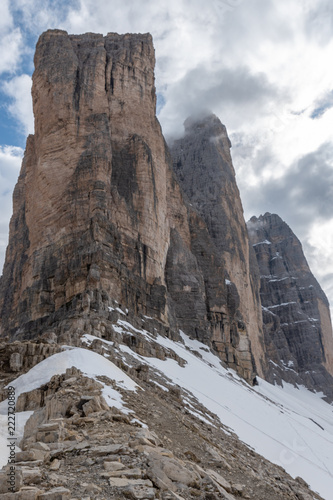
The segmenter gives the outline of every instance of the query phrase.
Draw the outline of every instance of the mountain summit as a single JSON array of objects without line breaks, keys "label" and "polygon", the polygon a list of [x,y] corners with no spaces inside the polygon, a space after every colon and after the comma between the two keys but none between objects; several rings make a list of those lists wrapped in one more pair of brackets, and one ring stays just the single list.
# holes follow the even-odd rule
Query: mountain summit
[{"label": "mountain summit", "polygon": [[[166,336],[179,341],[179,330],[209,345],[225,364],[251,383],[256,383],[256,376],[292,380],[291,371],[303,373],[302,382],[312,389],[323,390],[328,398],[333,396],[330,390],[333,354],[332,331],[326,298],[308,268],[297,239],[277,216],[266,215],[249,221],[250,243],[230,152],[231,145],[225,127],[215,115],[188,118],[185,123],[185,135],[168,148],[155,115],[154,52],[151,35],[84,34],[70,35],[60,30],[49,30],[40,37],[36,49],[32,91],[36,134],[29,136],[19,179],[14,192],[8,249],[0,286],[1,335],[16,340],[52,334],[61,342],[78,345],[82,334],[87,333],[109,338],[113,336],[113,319],[110,310],[116,300],[137,319],[148,315]],[[285,302],[295,311],[286,316],[279,310]]]}]

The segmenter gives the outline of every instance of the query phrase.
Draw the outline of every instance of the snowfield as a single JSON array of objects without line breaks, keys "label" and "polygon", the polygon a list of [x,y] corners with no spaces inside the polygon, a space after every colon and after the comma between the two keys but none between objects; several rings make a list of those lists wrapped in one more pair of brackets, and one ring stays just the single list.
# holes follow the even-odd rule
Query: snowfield
[{"label": "snowfield", "polygon": [[[260,379],[257,387],[250,387],[231,370],[223,368],[218,358],[208,350],[204,344],[191,339],[181,332],[184,344],[159,336],[152,340],[176,352],[187,363],[182,367],[172,359],[163,360],[139,356],[124,345],[119,345],[120,352],[128,354],[144,363],[193,394],[206,408],[217,415],[223,424],[227,426],[238,435],[240,439],[266,458],[282,467],[293,477],[300,476],[325,499],[331,500],[333,488],[333,407],[322,400],[319,394],[315,394],[302,387],[298,389],[288,384],[283,387],[274,386]],[[116,381],[117,385],[132,391],[140,387],[123,372],[103,356],[85,349],[67,347],[65,351],[54,355],[40,363],[10,384],[17,388],[17,395],[36,388],[50,380],[53,375],[63,373],[68,368],[75,366],[88,376],[104,375]],[[126,411],[119,393],[105,385],[103,395],[112,407],[116,405]],[[0,405],[0,429],[2,440],[6,440],[5,414],[7,410],[7,402],[3,401]],[[85,340],[88,345],[96,337],[85,335]],[[195,355],[193,351],[200,352],[202,359]],[[121,326],[125,331],[127,326],[124,320]],[[200,414],[194,413],[200,418],[205,419]],[[0,456],[3,464],[6,458]],[[109,345],[113,343],[105,341]]]}]

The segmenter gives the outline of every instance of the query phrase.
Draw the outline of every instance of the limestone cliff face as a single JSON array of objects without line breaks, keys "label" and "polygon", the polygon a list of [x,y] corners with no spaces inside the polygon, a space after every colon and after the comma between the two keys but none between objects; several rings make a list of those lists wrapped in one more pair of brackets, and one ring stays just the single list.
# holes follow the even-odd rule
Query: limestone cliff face
[{"label": "limestone cliff face", "polygon": [[320,388],[331,400],[333,396],[333,341],[332,328],[327,298],[310,270],[302,250],[300,242],[286,223],[278,215],[267,213],[259,218],[252,217],[248,224],[249,235],[256,254],[261,276],[261,288],[260,292],[262,304],[266,354],[269,361],[266,376],[271,382],[282,379],[303,384],[312,389]]},{"label": "limestone cliff face", "polygon": [[[185,137],[175,142],[171,148],[174,169],[178,180],[190,203],[200,215],[204,221],[213,246],[217,249],[218,256],[223,263],[227,287],[238,298],[234,306],[237,311],[238,324],[230,329],[229,319],[225,317],[225,312],[218,303],[211,307],[211,314],[221,315],[224,335],[231,339],[231,344],[237,347],[237,357],[241,356],[251,364],[251,354],[253,357],[259,374],[263,374],[264,355],[262,345],[262,326],[260,310],[259,283],[256,267],[249,242],[240,197],[235,178],[235,174],[230,154],[231,145],[225,128],[216,116],[211,115],[199,120],[188,119],[185,123]],[[226,347],[221,343],[221,335],[216,328],[216,335],[213,335],[217,348],[224,352]],[[234,354],[231,348],[226,354],[230,361]]]},{"label": "limestone cliff face", "polygon": [[[254,308],[258,298],[250,298],[252,287],[249,271],[249,248],[226,138],[213,140],[213,163],[206,163],[207,170],[212,169],[200,198],[210,191],[210,207],[214,206],[214,197],[222,208],[210,219],[198,203],[189,203],[185,185],[179,182],[172,168],[172,159],[155,115],[156,100],[154,82],[154,52],[151,35],[71,35],[59,30],[50,30],[40,37],[36,49],[32,94],[35,119],[35,136],[29,136],[21,172],[14,194],[14,213],[11,221],[9,243],[0,289],[1,335],[24,339],[54,333],[61,342],[74,343],[83,332],[112,339],[115,302],[134,319],[151,315],[160,332],[178,340],[179,328],[213,347],[223,360],[251,382],[261,367],[261,350],[255,332],[260,335],[261,326]],[[223,127],[215,117],[211,117],[217,137]],[[214,177],[218,171],[220,176],[218,187]],[[219,189],[223,190],[226,200],[221,199]]]},{"label": "limestone cliff face", "polygon": [[65,31],[53,30],[41,35],[36,48],[32,95],[35,119],[35,135],[29,137],[20,178],[14,193],[14,211],[10,231],[10,239],[1,287],[1,303],[2,333],[34,335],[44,326],[63,320],[66,315],[77,315],[101,308],[107,310],[108,298],[113,298],[133,309],[165,319],[166,305],[164,278],[165,257],[169,243],[169,231],[166,214],[166,168],[164,139],[155,116],[154,53],[151,35],[95,35],[69,36]]}]

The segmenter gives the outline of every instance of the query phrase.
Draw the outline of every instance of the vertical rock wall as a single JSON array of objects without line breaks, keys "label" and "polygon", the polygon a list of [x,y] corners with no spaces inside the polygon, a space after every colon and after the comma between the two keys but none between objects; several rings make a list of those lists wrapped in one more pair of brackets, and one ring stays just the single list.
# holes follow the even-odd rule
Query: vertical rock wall
[{"label": "vertical rock wall", "polygon": [[[28,137],[22,168],[13,196],[13,213],[3,275],[0,279],[0,335],[15,339],[27,339],[50,334],[67,343],[85,333],[112,335],[113,307],[115,301],[137,321],[144,315],[152,316],[160,332],[178,340],[179,329],[212,347],[223,361],[252,383],[257,373],[273,380],[286,368],[311,379],[313,387],[330,383],[333,355],[331,327],[327,301],[314,278],[304,279],[310,273],[296,241],[275,218],[252,220],[252,236],[261,274],[261,296],[264,307],[265,337],[262,330],[258,265],[248,237],[230,153],[230,144],[225,128],[214,115],[185,122],[185,136],[168,149],[155,114],[154,51],[151,35],[86,34],[74,36],[60,30],[49,30],[41,36],[36,48],[32,95],[35,120],[35,134]],[[279,311],[283,302],[290,304],[290,317]],[[272,242],[260,244],[267,237]]]},{"label": "vertical rock wall", "polygon": [[166,320],[166,304],[164,278],[165,257],[169,243],[169,231],[166,213],[166,178],[165,143],[155,116],[154,53],[151,35],[94,35],[69,36],[65,31],[53,30],[41,35],[36,48],[32,95],[35,120],[35,135],[29,137],[19,182],[14,193],[14,212],[11,223],[10,238],[2,280],[1,309],[2,333],[23,333],[33,336],[43,325],[58,321],[70,312],[88,312],[92,303],[95,309],[106,308],[109,297],[126,304],[136,311],[147,312]]}]

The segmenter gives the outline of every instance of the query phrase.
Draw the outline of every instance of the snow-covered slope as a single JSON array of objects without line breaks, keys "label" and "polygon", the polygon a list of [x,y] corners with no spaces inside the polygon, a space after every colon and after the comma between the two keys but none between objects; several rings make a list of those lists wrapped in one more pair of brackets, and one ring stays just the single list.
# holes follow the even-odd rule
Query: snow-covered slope
[{"label": "snow-covered slope", "polygon": [[[273,386],[259,379],[259,385],[254,388],[248,385],[233,372],[222,367],[218,358],[208,350],[206,346],[181,334],[185,344],[175,342],[160,336],[151,339],[173,351],[187,362],[182,368],[174,359],[161,360],[156,358],[140,356],[121,344],[114,348],[123,356],[124,362],[128,362],[128,355],[149,366],[151,371],[161,375],[158,384],[167,386],[171,383],[179,385],[195,397],[209,410],[217,415],[223,424],[227,426],[238,435],[240,439],[271,461],[282,466],[293,477],[300,476],[309,484],[312,489],[328,500],[332,498],[333,484],[333,407],[322,400],[319,394],[314,394],[301,387],[297,389],[289,385],[283,387]],[[35,388],[46,382],[56,373],[61,373],[71,366],[75,366],[91,377],[103,374],[115,380],[117,384],[130,390],[135,390],[138,386],[124,373],[112,363],[102,356],[94,352],[79,348],[67,348],[64,352],[48,358],[12,383],[19,393]],[[117,392],[109,388],[114,393],[104,394],[111,407],[118,399],[118,405],[122,404]],[[131,325],[122,320],[121,330],[131,332]],[[85,342],[89,344],[96,338],[86,334]],[[190,411],[194,411],[186,397],[184,401]],[[143,331],[145,338],[149,338],[148,332]],[[5,408],[5,402],[0,405],[0,410]],[[201,419],[205,417],[196,413]],[[113,343],[104,341],[108,345]]]},{"label": "snow-covered slope", "polygon": [[[147,362],[161,371],[175,383],[191,391],[205,407],[218,415],[222,423],[230,427],[242,440],[271,461],[285,468],[293,477],[300,476],[325,498],[331,499],[333,488],[333,407],[322,400],[318,394],[314,394],[303,388],[297,389],[286,383],[284,387],[274,386],[260,379],[257,387],[253,388],[247,385],[230,370],[224,369],[216,356],[207,352],[203,345],[184,336],[185,346],[160,337],[159,342],[172,349],[188,362],[184,369],[171,359],[164,361],[148,358]],[[186,349],[185,345],[202,353],[202,360]]]},{"label": "snow-covered slope", "polygon": [[[153,339],[163,346],[174,351],[187,362],[183,368],[173,359],[162,360],[155,358],[148,358],[135,354],[126,346],[119,344],[119,350],[130,355],[160,372],[174,383],[188,390],[208,409],[217,415],[223,424],[228,426],[246,443],[272,462],[282,466],[293,477],[300,476],[316,491],[325,498],[331,499],[333,488],[333,407],[321,399],[320,394],[314,394],[303,387],[295,388],[287,383],[284,387],[274,386],[260,379],[258,387],[250,387],[231,370],[223,368],[218,358],[208,350],[206,346],[182,333],[184,345],[159,336]],[[131,332],[132,326],[122,320],[122,327]],[[93,336],[86,336],[88,343],[93,340]],[[193,352],[200,353],[201,358]]]}]

